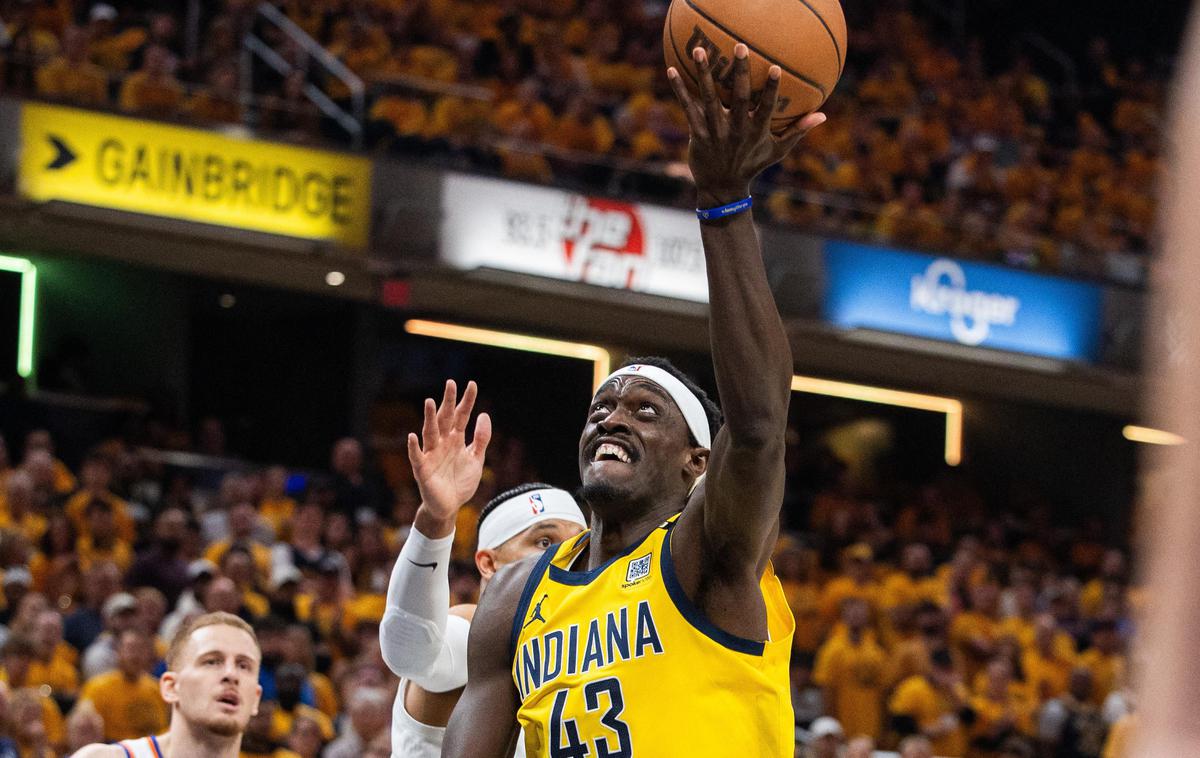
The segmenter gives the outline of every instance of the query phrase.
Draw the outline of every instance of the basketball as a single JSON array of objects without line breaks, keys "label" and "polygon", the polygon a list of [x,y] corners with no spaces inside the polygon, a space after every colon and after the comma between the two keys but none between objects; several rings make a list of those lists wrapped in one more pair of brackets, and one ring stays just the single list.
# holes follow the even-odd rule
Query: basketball
[{"label": "basketball", "polygon": [[739,40],[749,46],[752,89],[756,93],[765,85],[770,65],[779,65],[782,71],[778,103],[772,121],[772,131],[780,132],[801,117],[819,108],[831,94],[844,69],[847,32],[845,18],[838,0],[671,0],[664,28],[664,48],[666,64],[677,68],[689,90],[698,95],[700,86],[691,52],[698,46],[706,49],[720,96],[727,103],[732,85],[733,49]]}]

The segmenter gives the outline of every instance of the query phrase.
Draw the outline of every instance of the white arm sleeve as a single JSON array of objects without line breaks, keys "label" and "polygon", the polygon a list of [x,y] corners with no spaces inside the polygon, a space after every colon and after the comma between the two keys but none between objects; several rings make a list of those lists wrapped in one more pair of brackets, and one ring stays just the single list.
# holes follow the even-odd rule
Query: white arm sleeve
[{"label": "white arm sleeve", "polygon": [[431,692],[445,692],[464,686],[467,679],[466,653],[469,621],[447,613],[450,603],[448,569],[454,534],[432,541],[413,528],[396,562],[389,582],[386,610],[380,626],[381,655],[392,672]]}]

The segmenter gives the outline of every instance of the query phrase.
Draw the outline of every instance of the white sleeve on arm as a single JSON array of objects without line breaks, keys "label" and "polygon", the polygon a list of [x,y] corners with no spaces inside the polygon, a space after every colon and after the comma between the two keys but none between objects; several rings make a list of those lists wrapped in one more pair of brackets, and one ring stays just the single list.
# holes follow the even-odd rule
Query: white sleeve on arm
[{"label": "white sleeve on arm", "polygon": [[413,528],[396,562],[389,582],[386,610],[380,626],[381,655],[392,672],[431,692],[445,692],[464,686],[467,679],[466,653],[469,621],[448,614],[450,600],[448,570],[454,534],[432,541]]}]

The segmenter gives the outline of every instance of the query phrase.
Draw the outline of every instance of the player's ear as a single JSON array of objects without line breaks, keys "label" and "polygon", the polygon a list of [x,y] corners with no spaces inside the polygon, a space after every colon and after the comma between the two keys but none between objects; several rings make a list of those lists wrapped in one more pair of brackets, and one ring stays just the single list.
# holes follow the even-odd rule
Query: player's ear
[{"label": "player's ear", "polygon": [[177,679],[175,673],[168,670],[161,675],[160,680],[160,694],[163,700],[169,705],[173,705],[180,700],[177,690]]},{"label": "player's ear", "polygon": [[489,579],[495,574],[498,569],[494,551],[489,549],[481,549],[476,552],[475,561],[478,571],[483,579]]},{"label": "player's ear", "polygon": [[252,710],[252,716],[257,716],[259,711],[259,707],[261,703],[262,689],[261,685],[256,685],[255,701],[254,706]]},{"label": "player's ear", "polygon": [[706,473],[709,459],[710,451],[708,448],[698,447],[693,447],[689,452],[688,458],[685,464],[685,471],[688,478],[693,480]]}]

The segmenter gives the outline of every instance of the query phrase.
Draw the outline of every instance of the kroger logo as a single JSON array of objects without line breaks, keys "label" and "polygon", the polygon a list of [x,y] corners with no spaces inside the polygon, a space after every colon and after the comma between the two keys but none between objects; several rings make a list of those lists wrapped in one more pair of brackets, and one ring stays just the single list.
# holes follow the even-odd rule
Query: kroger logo
[{"label": "kroger logo", "polygon": [[965,273],[959,263],[946,259],[937,259],[930,264],[924,273],[911,278],[910,308],[934,316],[949,316],[951,334],[960,343],[973,346],[980,345],[988,338],[992,325],[1012,326],[1021,304],[1019,298],[977,290],[968,290]]}]

